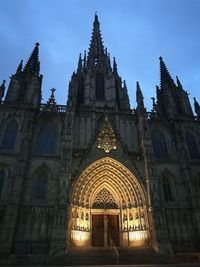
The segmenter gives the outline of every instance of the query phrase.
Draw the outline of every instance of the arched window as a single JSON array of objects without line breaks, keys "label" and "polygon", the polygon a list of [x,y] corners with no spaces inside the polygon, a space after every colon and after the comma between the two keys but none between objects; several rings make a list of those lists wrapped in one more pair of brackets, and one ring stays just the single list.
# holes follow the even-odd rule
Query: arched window
[{"label": "arched window", "polygon": [[5,180],[6,174],[4,170],[0,170],[0,195],[1,197],[1,193],[2,193]]},{"label": "arched window", "polygon": [[197,144],[192,134],[188,132],[186,134],[186,141],[188,148],[190,156],[193,159],[199,159],[199,153],[198,149]]},{"label": "arched window", "polygon": [[105,85],[104,76],[102,72],[97,72],[96,75],[96,99],[99,100],[104,100],[105,96]]},{"label": "arched window", "polygon": [[156,158],[168,158],[168,154],[167,145],[164,137],[161,131],[157,129],[153,131],[152,141],[153,143],[154,154]]},{"label": "arched window", "polygon": [[17,135],[18,128],[18,124],[17,124],[16,120],[11,120],[7,125],[7,127],[6,127],[2,141],[1,148],[4,149],[10,149],[8,150],[14,149]]},{"label": "arched window", "polygon": [[34,200],[45,200],[47,196],[47,191],[48,183],[47,178],[45,173],[40,173],[36,179],[35,180],[34,189],[33,187],[34,191],[34,192],[33,196]]},{"label": "arched window", "polygon": [[42,154],[53,154],[56,152],[57,138],[57,131],[56,126],[54,123],[50,122],[46,122],[40,129],[39,133],[37,137],[36,144],[36,152]]},{"label": "arched window", "polygon": [[166,202],[170,202],[174,201],[173,188],[172,182],[170,178],[166,176],[164,176],[162,180],[162,184],[163,188],[164,199]]}]

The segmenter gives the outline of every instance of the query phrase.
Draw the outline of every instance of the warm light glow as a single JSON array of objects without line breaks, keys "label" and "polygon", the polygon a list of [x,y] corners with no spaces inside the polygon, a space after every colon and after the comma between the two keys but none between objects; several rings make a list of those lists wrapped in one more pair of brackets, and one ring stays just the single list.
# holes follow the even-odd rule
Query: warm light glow
[{"label": "warm light glow", "polygon": [[74,230],[72,230],[71,233],[71,238],[74,244],[78,246],[85,246],[89,240],[90,238],[90,234],[89,232]]},{"label": "warm light glow", "polygon": [[130,241],[137,241],[146,240],[147,238],[147,232],[146,230],[144,231],[133,231],[129,232],[129,237]]}]

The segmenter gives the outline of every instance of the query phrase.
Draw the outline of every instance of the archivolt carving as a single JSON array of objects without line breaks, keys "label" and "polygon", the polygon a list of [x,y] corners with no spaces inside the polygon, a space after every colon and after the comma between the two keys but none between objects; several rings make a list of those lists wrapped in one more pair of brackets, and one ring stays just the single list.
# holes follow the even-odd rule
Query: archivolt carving
[{"label": "archivolt carving", "polygon": [[91,207],[91,206],[100,190],[106,188],[113,195],[115,200],[118,207],[142,207],[145,203],[145,196],[143,190],[141,186],[134,175],[123,165],[117,161],[108,157],[106,157],[95,162],[85,169],[79,178],[75,182],[71,194],[71,202],[73,205],[85,207]]}]

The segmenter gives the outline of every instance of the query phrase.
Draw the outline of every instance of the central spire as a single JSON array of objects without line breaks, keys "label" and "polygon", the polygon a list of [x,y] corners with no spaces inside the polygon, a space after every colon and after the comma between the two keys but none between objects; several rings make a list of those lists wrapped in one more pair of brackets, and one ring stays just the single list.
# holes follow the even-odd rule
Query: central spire
[{"label": "central spire", "polygon": [[89,49],[88,54],[88,66],[90,67],[94,67],[100,64],[105,63],[103,62],[107,59],[103,43],[101,35],[100,26],[100,25],[97,14],[95,14],[95,18],[93,24],[93,28],[91,40]]}]

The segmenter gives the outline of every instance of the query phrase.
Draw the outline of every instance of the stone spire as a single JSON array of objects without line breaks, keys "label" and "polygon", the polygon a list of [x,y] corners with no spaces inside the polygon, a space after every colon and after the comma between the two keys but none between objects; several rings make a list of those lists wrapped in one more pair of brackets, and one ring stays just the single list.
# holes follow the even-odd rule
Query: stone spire
[{"label": "stone spire", "polygon": [[84,70],[85,69],[87,64],[87,61],[86,50],[84,52],[83,65]]},{"label": "stone spire", "polygon": [[77,70],[78,72],[82,70],[82,59],[81,52],[79,55],[78,66]]},{"label": "stone spire", "polygon": [[2,83],[0,86],[0,102],[4,96],[5,89],[5,85],[6,81],[4,79]]},{"label": "stone spire", "polygon": [[88,54],[88,58],[87,65],[89,68],[94,67],[98,66],[96,65],[104,64],[107,56],[106,56],[104,47],[101,35],[100,26],[100,25],[97,14],[95,14],[95,19],[93,24],[93,28],[91,40],[89,49]]},{"label": "stone spire", "polygon": [[114,56],[113,58],[113,72],[116,74],[118,74],[118,71],[117,64]]},{"label": "stone spire", "polygon": [[16,73],[17,74],[21,73],[23,65],[23,60],[21,60],[17,68]]},{"label": "stone spire", "polygon": [[143,96],[140,86],[138,80],[136,83],[136,96],[137,108],[142,109],[144,109],[144,103],[143,98],[144,100]]},{"label": "stone spire", "polygon": [[183,90],[182,84],[181,83],[178,77],[179,76],[176,76],[176,80],[178,88]]},{"label": "stone spire", "polygon": [[24,72],[26,73],[35,74],[39,75],[40,68],[39,55],[39,45],[38,41],[35,45],[35,46],[26,64],[24,68]]},{"label": "stone spire", "polygon": [[174,81],[171,76],[164,62],[162,57],[159,57],[160,61],[160,85],[162,90],[165,86],[174,87],[175,85]]}]

